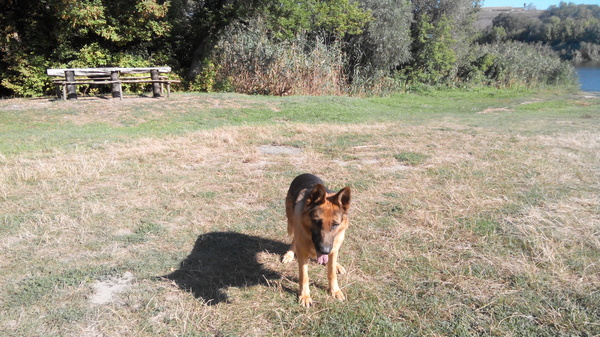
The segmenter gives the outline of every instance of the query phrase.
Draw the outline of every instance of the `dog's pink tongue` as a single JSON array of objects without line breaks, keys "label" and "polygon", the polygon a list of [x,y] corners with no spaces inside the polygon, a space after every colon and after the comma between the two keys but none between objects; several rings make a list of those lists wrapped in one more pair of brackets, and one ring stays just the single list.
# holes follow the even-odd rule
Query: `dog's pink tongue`
[{"label": "dog's pink tongue", "polygon": [[320,254],[317,253],[317,262],[322,265],[326,265],[328,262],[328,255],[324,255]]}]

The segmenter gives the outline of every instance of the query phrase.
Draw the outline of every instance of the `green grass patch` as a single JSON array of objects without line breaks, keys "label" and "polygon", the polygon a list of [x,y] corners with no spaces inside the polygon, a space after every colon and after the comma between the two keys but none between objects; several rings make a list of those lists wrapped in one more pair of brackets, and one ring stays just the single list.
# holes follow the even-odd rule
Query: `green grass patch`
[{"label": "green grass patch", "polygon": [[125,242],[133,244],[137,243],[141,243],[147,241],[151,236],[155,236],[159,235],[163,233],[163,229],[160,225],[150,221],[142,220],[141,223],[136,226],[132,234],[123,235],[118,238]]},{"label": "green grass patch", "polygon": [[407,165],[414,166],[420,165],[424,163],[430,156],[429,156],[425,154],[414,152],[404,152],[394,155],[394,158],[399,162]]},{"label": "green grass patch", "polygon": [[[28,100],[22,100],[17,111],[0,109],[0,131],[5,141],[0,144],[0,152],[6,155],[40,150],[47,151],[56,148],[88,148],[111,142],[120,142],[135,138],[179,134],[196,130],[225,126],[290,122],[313,123],[333,122],[338,123],[366,123],[400,121],[418,123],[443,118],[467,118],[482,127],[488,120],[499,126],[507,124],[506,118],[499,118],[502,114],[493,115],[486,118],[474,118],[474,114],[494,105],[514,106],[521,108],[543,104],[561,106],[560,113],[567,113],[574,110],[582,111],[580,115],[598,116],[598,101],[589,100],[584,106],[573,106],[574,102],[563,96],[554,97],[548,102],[521,104],[528,97],[539,94],[526,92],[494,90],[486,90],[467,92],[460,91],[434,92],[423,95],[405,94],[365,99],[344,97],[299,97],[269,98],[229,94],[175,94],[171,99],[151,102],[141,99],[136,99],[139,103],[104,102],[110,104],[124,104],[124,111],[116,114],[107,114],[104,119],[102,102],[53,102],[50,109],[26,108]],[[194,104],[178,101],[194,99]],[[208,104],[211,100],[228,103]],[[517,119],[528,119],[526,115]],[[536,108],[528,111],[540,110]]]}]

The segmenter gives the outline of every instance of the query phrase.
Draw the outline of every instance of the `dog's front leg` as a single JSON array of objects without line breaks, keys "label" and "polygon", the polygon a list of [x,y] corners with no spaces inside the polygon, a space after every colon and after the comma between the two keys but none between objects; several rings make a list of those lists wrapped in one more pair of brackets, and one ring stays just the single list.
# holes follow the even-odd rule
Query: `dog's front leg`
[{"label": "dog's front leg", "polygon": [[299,300],[301,305],[308,308],[312,305],[312,300],[310,296],[309,282],[308,273],[308,256],[304,254],[297,254],[297,257],[299,269],[299,287],[300,285]]},{"label": "dog's front leg", "polygon": [[[334,250],[329,255],[329,260],[327,266],[327,272],[329,284],[329,288],[330,292],[333,297],[343,301],[345,300],[345,296],[339,287],[337,279],[338,267],[337,261],[338,255],[338,251]],[[340,267],[343,269],[343,267],[339,266]]]}]

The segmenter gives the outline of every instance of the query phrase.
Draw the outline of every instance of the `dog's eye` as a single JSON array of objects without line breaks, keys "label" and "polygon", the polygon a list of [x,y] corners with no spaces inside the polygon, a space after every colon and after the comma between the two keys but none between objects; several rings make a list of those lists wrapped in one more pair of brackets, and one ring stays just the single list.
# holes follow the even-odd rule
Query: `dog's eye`
[{"label": "dog's eye", "polygon": [[322,220],[318,219],[320,220],[313,220],[313,221],[316,227],[317,226],[319,228],[323,227],[322,226]]},{"label": "dog's eye", "polygon": [[335,228],[339,226],[340,224],[336,222],[333,222],[332,224],[332,228]]}]

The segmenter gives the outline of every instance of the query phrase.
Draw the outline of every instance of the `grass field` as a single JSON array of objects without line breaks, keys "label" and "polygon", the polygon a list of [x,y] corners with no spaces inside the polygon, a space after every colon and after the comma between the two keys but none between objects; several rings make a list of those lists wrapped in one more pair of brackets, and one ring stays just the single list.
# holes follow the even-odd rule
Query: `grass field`
[{"label": "grass field", "polygon": [[[126,98],[122,101],[94,98],[63,102],[46,99],[0,99],[0,334],[4,336],[386,336],[600,336],[600,98],[575,93],[501,91],[487,90],[466,92],[450,91],[376,98],[321,97],[265,97],[224,94],[173,94],[170,99]],[[334,190],[349,185],[353,190],[350,224],[339,260],[349,272],[338,279],[348,301],[340,302],[328,297],[325,267],[310,264],[311,288],[315,307],[306,310],[297,303],[297,266],[279,262],[288,245],[283,201],[291,179],[303,172],[316,173]]]}]

